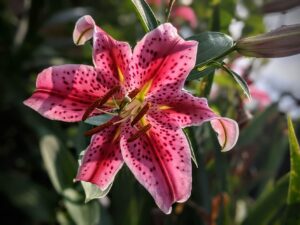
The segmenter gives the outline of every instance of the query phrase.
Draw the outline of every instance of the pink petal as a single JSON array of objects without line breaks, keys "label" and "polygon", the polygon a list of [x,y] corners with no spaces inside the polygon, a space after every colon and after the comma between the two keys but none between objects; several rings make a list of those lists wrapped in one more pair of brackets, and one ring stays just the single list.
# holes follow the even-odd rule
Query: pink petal
[{"label": "pink petal", "polygon": [[101,72],[92,67],[84,65],[70,65],[66,65],[50,67],[42,71],[38,76],[36,83],[36,89],[32,96],[24,102],[24,104],[39,112],[42,115],[49,119],[58,120],[69,122],[80,121],[85,111],[90,104],[104,95],[114,86],[119,83],[115,79],[103,76]]},{"label": "pink petal", "polygon": [[174,19],[182,18],[183,20],[187,21],[192,28],[196,28],[197,26],[198,20],[197,22],[197,17],[194,11],[191,7],[187,6],[177,6],[176,8],[175,6],[171,13],[171,17]]},{"label": "pink petal", "polygon": [[[210,109],[205,98],[201,98],[195,97],[187,92],[181,91],[171,97],[167,96],[167,98],[158,96],[152,96],[148,99],[153,105],[156,104],[159,109],[162,109],[162,114],[161,119],[168,118],[172,118],[171,122],[172,121],[176,121],[176,124],[182,128],[195,125],[200,125],[204,122],[209,121],[215,118],[216,114]],[[167,122],[169,121],[164,121]]]},{"label": "pink petal", "polygon": [[159,115],[158,118],[162,123],[171,123],[175,122],[174,126],[185,127],[187,126],[200,125],[204,122],[211,121],[212,126],[215,131],[218,135],[218,139],[223,151],[227,151],[233,148],[237,141],[239,134],[239,128],[236,122],[230,119],[221,117],[215,114],[209,107],[205,98],[201,98],[195,97],[190,94],[183,91],[174,96],[171,98],[152,98],[152,105],[157,104],[157,110],[153,106],[152,111],[157,113]]},{"label": "pink petal", "polygon": [[102,190],[107,189],[109,185],[113,182],[114,178],[123,165],[123,161],[120,149],[119,142],[119,138],[115,138],[116,133],[119,128],[118,126],[114,126],[107,128],[96,134],[92,136],[91,142],[87,149],[83,159],[82,164],[79,169],[76,179],[78,181],[84,181],[92,183],[97,185]]},{"label": "pink petal", "polygon": [[128,76],[127,70],[129,62],[131,59],[131,49],[128,43],[124,42],[117,41],[115,40],[105,32],[99,28],[94,35],[93,40],[93,60],[95,67],[100,69],[109,76],[113,76],[121,82],[122,85],[127,80]]},{"label": "pink petal", "polygon": [[161,90],[162,94],[167,93],[170,95],[175,92],[181,89],[188,74],[195,64],[197,48],[197,42],[193,41],[186,41],[179,36],[175,27],[174,27],[169,23],[165,23],[145,35],[143,39],[139,41],[134,50],[133,55],[133,59],[130,63],[130,70],[131,78],[130,83],[132,87],[140,88],[148,81],[152,80],[152,86],[150,92],[155,92]]},{"label": "pink petal", "polygon": [[148,117],[148,119],[152,126],[147,135],[145,134],[135,141],[130,142],[126,141],[136,132],[135,128],[128,125],[123,129],[121,137],[121,150],[125,162],[136,178],[150,193],[158,206],[163,212],[167,214],[171,213],[173,203],[186,201],[189,197],[191,193],[192,178],[191,169],[191,156],[188,142],[181,129],[179,129],[167,124],[161,124],[152,118]]},{"label": "pink petal", "polygon": [[214,130],[218,135],[218,139],[220,146],[221,144],[222,150],[223,152],[231,150],[235,145],[238,139],[239,133],[239,129],[238,125],[235,121],[228,118],[224,118],[220,117],[221,118],[214,119],[210,121],[211,125]]},{"label": "pink petal", "polygon": [[106,74],[108,76],[113,76],[123,84],[125,82],[128,75],[127,72],[127,68],[132,55],[130,45],[126,42],[121,42],[114,39],[103,30],[95,24],[94,20],[89,16],[82,16],[77,22],[75,26],[73,34],[73,38],[75,43],[83,44],[89,39],[93,38],[93,60],[95,67],[101,69],[102,73]]},{"label": "pink petal", "polygon": [[81,45],[85,44],[86,41],[90,40],[93,36],[94,31],[95,23],[92,17],[88,15],[81,17],[76,23],[73,33],[73,40],[76,45]]}]

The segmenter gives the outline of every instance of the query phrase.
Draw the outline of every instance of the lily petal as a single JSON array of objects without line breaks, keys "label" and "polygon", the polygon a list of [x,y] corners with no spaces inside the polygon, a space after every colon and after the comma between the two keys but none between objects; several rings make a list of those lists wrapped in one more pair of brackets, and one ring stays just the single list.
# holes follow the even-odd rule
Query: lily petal
[{"label": "lily petal", "polygon": [[161,124],[152,118],[148,117],[149,122],[152,126],[148,132],[136,140],[128,143],[128,139],[137,131],[128,124],[123,130],[121,137],[121,150],[125,162],[139,182],[147,189],[154,199],[159,208],[165,213],[167,214],[171,213],[173,203],[186,201],[189,197],[191,193],[192,182],[191,165],[191,155],[188,142],[182,130],[171,125],[165,124]]},{"label": "lily petal", "polygon": [[121,168],[123,164],[123,161],[120,149],[119,142],[117,135],[119,127],[117,126],[111,126],[92,136],[91,142],[87,149],[83,159],[82,164],[79,169],[76,179],[78,181],[84,181],[92,183],[97,185],[102,190],[107,189],[112,182],[117,173]]},{"label": "lily petal", "polygon": [[238,139],[239,133],[239,129],[238,125],[235,121],[228,118],[225,118],[221,117],[210,121],[211,125],[214,130],[218,135],[218,139],[220,146],[221,144],[222,149],[221,151],[223,152],[231,150],[235,145]]},{"label": "lily petal", "polygon": [[71,122],[80,121],[86,109],[97,99],[98,99],[107,93],[110,88],[118,84],[118,81],[111,78],[109,79],[98,70],[90,66],[82,65],[74,65],[70,64],[66,65],[50,67],[42,71],[38,76],[36,83],[36,90],[30,98],[24,101],[24,104],[35,110],[45,117],[50,119]]},{"label": "lily petal", "polygon": [[156,117],[163,123],[170,123],[175,122],[178,126],[182,128],[195,125],[200,125],[204,122],[211,121],[212,127],[218,135],[218,139],[223,151],[227,151],[233,148],[237,141],[239,134],[239,129],[238,125],[235,121],[228,118],[224,118],[216,115],[208,105],[206,98],[201,98],[195,97],[187,92],[183,91],[174,96],[171,98],[152,98],[152,103],[157,104],[157,109],[152,109],[153,113],[155,111],[160,116]]},{"label": "lily petal", "polygon": [[77,45],[81,45],[85,44],[86,41],[90,40],[93,36],[94,31],[95,23],[92,17],[88,15],[82,17],[76,22],[75,27],[73,33],[73,42]]},{"label": "lily petal", "polygon": [[151,87],[149,90],[151,93],[156,91],[161,90],[163,94],[170,92],[173,93],[181,89],[188,74],[195,65],[197,48],[198,41],[186,41],[179,36],[175,27],[173,27],[170,23],[166,23],[157,27],[157,28],[146,34],[142,40],[138,42],[133,52],[133,59],[130,63],[130,72],[132,75],[130,82],[131,86],[135,88],[142,88],[147,82],[151,82]]},{"label": "lily petal", "polygon": [[164,121],[169,123],[176,120],[176,124],[182,128],[195,125],[200,125],[204,122],[209,121],[215,118],[216,114],[210,109],[205,98],[201,98],[195,97],[186,91],[182,91],[174,95],[170,99],[170,97],[164,98],[166,97],[158,97],[153,95],[149,100],[152,104],[157,104],[157,106],[165,116],[161,116],[161,119],[168,118],[172,118],[172,121]]},{"label": "lily petal", "polygon": [[80,18],[77,22],[74,29],[73,36],[74,42],[78,44],[83,44],[89,39],[93,38],[93,60],[95,67],[101,69],[101,71],[109,76],[112,76],[119,80],[123,85],[128,77],[127,68],[132,55],[130,45],[126,42],[117,41],[96,25],[92,17],[87,15]]}]

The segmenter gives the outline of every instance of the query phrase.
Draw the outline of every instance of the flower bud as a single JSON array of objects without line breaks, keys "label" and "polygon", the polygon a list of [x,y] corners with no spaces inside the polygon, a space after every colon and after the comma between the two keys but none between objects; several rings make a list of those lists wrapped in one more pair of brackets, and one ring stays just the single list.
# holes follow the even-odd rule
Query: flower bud
[{"label": "flower bud", "polygon": [[298,54],[300,53],[300,24],[291,25],[283,26],[277,29],[267,33],[260,35],[244,38],[238,40],[236,46],[236,50],[241,54],[245,56],[255,57],[260,58],[270,58],[283,57]]},{"label": "flower bud", "polygon": [[283,12],[290,9],[300,5],[300,0],[274,0],[269,2],[268,2],[263,5],[262,10],[265,14],[266,13]]}]

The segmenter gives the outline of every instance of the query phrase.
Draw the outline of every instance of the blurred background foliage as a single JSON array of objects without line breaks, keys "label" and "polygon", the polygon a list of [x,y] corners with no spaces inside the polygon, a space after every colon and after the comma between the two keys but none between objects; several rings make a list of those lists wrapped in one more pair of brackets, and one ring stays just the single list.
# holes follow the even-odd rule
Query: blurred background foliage
[{"label": "blurred background foliage", "polygon": [[[46,120],[22,104],[23,100],[30,96],[35,86],[36,75],[45,67],[69,63],[91,64],[91,46],[75,47],[72,41],[72,30],[77,19],[84,14],[91,14],[101,27],[117,39],[129,41],[133,46],[144,34],[143,28],[139,22],[130,1],[108,0],[64,0],[60,1],[44,0],[1,0],[0,5],[0,87],[1,91],[0,106],[2,128],[0,147],[0,168],[1,224],[99,224],[103,225],[176,224],[230,225],[235,224],[282,224],[282,212],[286,213],[289,180],[287,175],[290,169],[289,142],[285,115],[279,113],[275,103],[263,109],[249,111],[244,105],[244,100],[239,89],[229,76],[222,76],[222,72],[218,71],[214,80],[218,89],[215,95],[214,86],[210,94],[205,89],[207,76],[201,79],[187,82],[186,87],[196,95],[208,96],[210,105],[223,115],[236,119],[240,123],[241,134],[237,145],[231,152],[221,153],[218,143],[209,126],[186,128],[193,147],[198,166],[193,165],[193,188],[191,198],[185,203],[175,204],[171,215],[165,215],[158,210],[150,196],[142,186],[138,184],[128,169],[124,167],[118,175],[110,192],[105,198],[84,203],[85,196],[80,183],[72,183],[78,166],[77,160],[81,151],[89,144],[89,140],[82,135],[91,126],[86,124],[68,124]],[[251,1],[238,1],[243,5],[244,9],[238,9],[236,0],[196,1],[178,1],[175,6],[188,5],[197,15],[197,25],[192,28],[186,21],[174,16],[170,18],[185,37],[205,31],[215,30],[228,34],[232,21],[243,21],[242,37],[264,32],[262,5]],[[149,1],[159,20],[164,21],[167,4],[165,1]],[[300,133],[299,121],[294,121],[296,134]],[[233,62],[237,54],[231,54],[228,62]],[[248,17],[240,12],[245,9],[248,11]]]}]

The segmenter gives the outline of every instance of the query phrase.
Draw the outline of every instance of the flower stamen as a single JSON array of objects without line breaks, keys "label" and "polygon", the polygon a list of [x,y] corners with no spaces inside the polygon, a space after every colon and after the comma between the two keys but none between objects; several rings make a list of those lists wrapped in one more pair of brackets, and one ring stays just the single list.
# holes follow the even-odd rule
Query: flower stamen
[{"label": "flower stamen", "polygon": [[111,120],[107,122],[96,127],[89,130],[84,133],[85,136],[92,136],[94,134],[99,132],[112,125],[113,125],[113,121]]},{"label": "flower stamen", "polygon": [[86,120],[87,118],[92,112],[95,108],[99,108],[100,107],[104,104],[117,92],[122,88],[119,86],[115,86],[105,94],[102,98],[98,99],[91,104],[86,110],[82,117],[82,121]]},{"label": "flower stamen", "polygon": [[134,118],[131,123],[131,126],[134,126],[137,122],[141,120],[142,117],[146,114],[150,107],[150,104],[148,103],[146,103],[139,112]]},{"label": "flower stamen", "polygon": [[128,142],[131,142],[137,139],[148,131],[151,127],[151,126],[152,125],[148,124],[146,125],[139,130],[128,139]]},{"label": "flower stamen", "polygon": [[136,88],[137,89],[132,90],[128,95],[128,97],[132,99],[133,98],[138,94],[140,90]]}]

